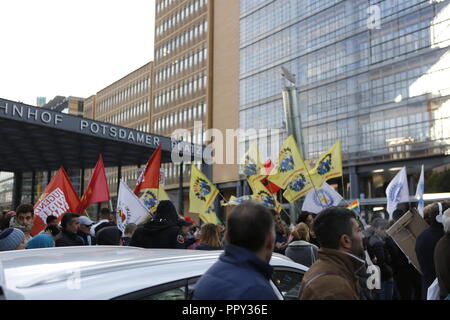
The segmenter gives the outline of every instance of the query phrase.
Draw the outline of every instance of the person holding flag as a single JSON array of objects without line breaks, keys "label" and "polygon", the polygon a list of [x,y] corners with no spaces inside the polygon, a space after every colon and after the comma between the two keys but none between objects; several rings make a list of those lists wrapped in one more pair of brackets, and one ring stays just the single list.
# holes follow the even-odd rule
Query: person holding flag
[{"label": "person holding flag", "polygon": [[83,195],[79,204],[75,212],[81,215],[84,215],[84,212],[89,205],[95,203],[109,201],[110,199],[110,195],[107,181],[106,176],[105,169],[101,153],[93,172],[87,188]]}]

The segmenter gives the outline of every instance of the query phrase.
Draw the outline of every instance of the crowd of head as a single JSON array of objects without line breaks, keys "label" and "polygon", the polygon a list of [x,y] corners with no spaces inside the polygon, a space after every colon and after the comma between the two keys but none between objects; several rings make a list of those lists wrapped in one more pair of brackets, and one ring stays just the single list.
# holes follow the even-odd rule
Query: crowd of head
[{"label": "crowd of head", "polygon": [[[225,225],[206,223],[199,226],[192,218],[179,215],[171,201],[161,201],[154,213],[138,225],[131,223],[127,224],[123,232],[116,226],[116,215],[107,208],[103,208],[96,223],[87,217],[72,213],[65,213],[60,220],[54,216],[48,216],[45,229],[37,235],[31,236],[30,232],[33,226],[33,206],[26,204],[20,205],[16,211],[4,211],[0,219],[0,251],[72,246],[106,245],[154,248],[209,250],[224,250],[219,259],[201,278],[193,295],[193,299],[278,299],[269,281],[273,272],[269,263],[273,252],[285,255],[292,260],[309,268],[298,285],[299,299],[412,300],[426,299],[428,287],[437,279],[440,299],[448,298],[450,291],[450,202],[433,203],[424,208],[424,219],[429,225],[416,239],[415,251],[420,269],[412,264],[410,259],[386,231],[408,211],[402,205],[390,216],[382,212],[366,213],[364,218],[350,210],[340,207],[327,208],[318,214],[302,211],[294,225],[287,216],[268,209],[256,202],[247,201],[235,207],[227,216]],[[374,268],[378,271],[378,281],[371,278]]]}]

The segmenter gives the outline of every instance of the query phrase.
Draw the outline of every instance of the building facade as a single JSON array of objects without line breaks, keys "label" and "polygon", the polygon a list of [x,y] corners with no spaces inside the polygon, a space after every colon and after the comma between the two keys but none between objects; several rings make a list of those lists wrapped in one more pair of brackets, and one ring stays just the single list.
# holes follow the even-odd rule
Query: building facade
[{"label": "building facade", "polygon": [[[84,117],[146,132],[150,132],[151,124],[152,79],[153,71],[153,62],[150,62],[118,80],[85,100]],[[121,168],[114,167],[105,169],[111,198],[114,204],[117,196],[119,179],[123,179],[131,188],[134,188],[139,171],[139,168],[135,166],[126,166]],[[86,188],[93,170],[91,169],[85,171],[85,186]]]},{"label": "building facade", "polygon": [[[428,170],[449,163],[447,155],[450,149],[450,83],[444,80],[450,77],[450,4],[446,1],[392,0],[376,1],[354,0],[341,1],[299,0],[240,0],[240,128],[277,128],[284,132],[279,138],[278,148],[269,148],[265,156],[275,159],[282,141],[286,136],[281,91],[283,84],[281,77],[281,66],[285,67],[296,75],[306,159],[315,159],[338,139],[342,141],[346,182],[345,189],[351,194],[346,198],[367,198],[384,197],[385,187],[400,167],[406,165],[410,174],[410,192],[415,191],[414,176],[418,175],[422,162]],[[248,148],[249,138],[240,144],[241,152]]]},{"label": "building facade", "polygon": [[[152,113],[152,132],[170,137],[176,129],[185,129],[189,132],[184,135],[182,140],[202,145],[205,141],[204,131],[211,126],[211,71],[211,45],[212,35],[210,29],[213,13],[213,3],[209,0],[184,0],[180,1],[166,0],[156,0],[156,7],[155,27],[154,82]],[[172,163],[162,165],[165,172],[166,190],[178,188],[180,171],[179,164]],[[188,187],[190,172],[189,165],[183,164],[183,186]]]}]

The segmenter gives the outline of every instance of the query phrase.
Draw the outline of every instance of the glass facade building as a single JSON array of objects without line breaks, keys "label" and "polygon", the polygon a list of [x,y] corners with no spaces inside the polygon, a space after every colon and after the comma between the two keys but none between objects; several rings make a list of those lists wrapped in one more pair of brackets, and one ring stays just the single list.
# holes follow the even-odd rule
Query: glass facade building
[{"label": "glass facade building", "polygon": [[[283,86],[281,75],[282,65],[296,75],[305,149],[305,159],[315,159],[338,139],[342,141],[345,167],[354,166],[382,161],[393,161],[418,157],[444,155],[450,150],[450,25],[450,3],[446,1],[396,0],[375,1],[359,0],[270,0],[264,1],[242,0],[240,11],[240,125],[241,129],[278,128],[284,131],[284,116],[281,91]],[[279,149],[269,150],[267,157],[275,159]],[[248,141],[241,141],[240,151],[248,149]],[[362,185],[361,190],[369,197],[374,195]],[[284,141],[285,133],[279,139]]]}]

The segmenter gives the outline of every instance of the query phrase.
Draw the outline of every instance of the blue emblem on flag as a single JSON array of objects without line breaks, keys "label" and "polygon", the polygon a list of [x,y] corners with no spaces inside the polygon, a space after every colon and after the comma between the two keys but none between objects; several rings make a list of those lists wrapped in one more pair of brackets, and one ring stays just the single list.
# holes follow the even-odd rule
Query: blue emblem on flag
[{"label": "blue emblem on flag", "polygon": [[286,172],[290,171],[294,169],[294,162],[291,149],[290,148],[286,148],[280,151],[280,165],[279,172]]},{"label": "blue emblem on flag", "polygon": [[332,170],[332,158],[331,154],[327,154],[321,162],[319,163],[318,170],[319,175],[324,175]]},{"label": "blue emblem on flag", "polygon": [[316,206],[320,206],[325,208],[336,205],[334,200],[330,192],[327,191],[322,189],[320,189],[315,192],[314,191],[314,195],[313,200]]}]

